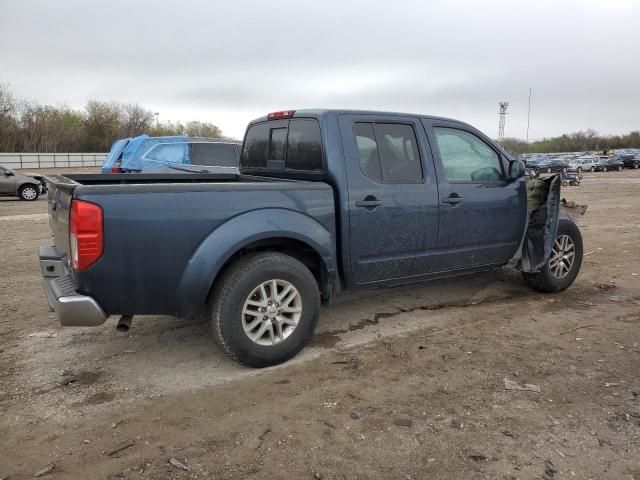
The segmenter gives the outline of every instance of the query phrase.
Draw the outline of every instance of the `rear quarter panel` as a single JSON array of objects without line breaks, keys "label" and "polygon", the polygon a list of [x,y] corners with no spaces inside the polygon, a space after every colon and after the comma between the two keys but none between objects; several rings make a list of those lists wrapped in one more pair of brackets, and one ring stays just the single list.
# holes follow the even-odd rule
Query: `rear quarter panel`
[{"label": "rear quarter panel", "polygon": [[[315,237],[320,243],[330,242],[322,255],[335,258],[335,226],[332,188],[322,183],[292,182],[267,184],[246,184],[238,183],[220,184],[141,186],[78,187],[74,197],[101,205],[104,213],[104,254],[96,264],[86,271],[76,274],[81,292],[93,296],[108,314],[156,314],[189,315],[203,304],[213,277],[226,258],[260,234],[276,234],[283,236],[305,236],[305,232],[313,232],[309,225],[317,226]],[[232,227],[221,228],[224,224],[235,222]],[[327,232],[323,241],[320,231]]]}]

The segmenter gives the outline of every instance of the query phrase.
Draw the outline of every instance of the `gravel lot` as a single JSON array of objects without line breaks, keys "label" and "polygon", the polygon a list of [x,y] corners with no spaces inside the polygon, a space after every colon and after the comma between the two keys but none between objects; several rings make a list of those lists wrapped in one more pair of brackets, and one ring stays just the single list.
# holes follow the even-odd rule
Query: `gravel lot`
[{"label": "gravel lot", "polygon": [[[529,290],[516,272],[502,271],[431,284],[348,293],[324,310],[312,345],[288,364],[262,370],[244,369],[225,358],[208,337],[206,323],[163,317],[136,317],[129,333],[116,333],[114,319],[95,329],[60,328],[46,306],[35,252],[38,245],[49,243],[45,200],[30,203],[0,197],[0,478],[95,478],[258,478],[549,479],[580,478],[640,479],[640,170],[586,175],[582,186],[564,188],[565,198],[590,205],[581,225],[586,248],[582,272],[572,289],[558,295],[540,295]],[[505,390],[504,378],[540,387],[541,392]],[[174,457],[189,470],[168,463]]]}]

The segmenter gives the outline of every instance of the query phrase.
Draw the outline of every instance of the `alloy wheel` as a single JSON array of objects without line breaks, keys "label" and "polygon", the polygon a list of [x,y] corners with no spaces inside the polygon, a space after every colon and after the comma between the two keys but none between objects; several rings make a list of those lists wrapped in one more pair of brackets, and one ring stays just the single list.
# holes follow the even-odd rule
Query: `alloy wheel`
[{"label": "alloy wheel", "polygon": [[566,277],[571,270],[575,260],[575,245],[572,238],[568,235],[561,235],[555,240],[554,245],[549,263],[549,268],[550,272],[555,278],[560,279]]},{"label": "alloy wheel", "polygon": [[245,302],[242,311],[242,324],[244,332],[254,343],[265,346],[270,346],[278,344],[290,336],[296,328],[300,320],[302,311],[302,299],[300,293],[293,284],[281,279],[272,279],[262,283],[251,292]]}]

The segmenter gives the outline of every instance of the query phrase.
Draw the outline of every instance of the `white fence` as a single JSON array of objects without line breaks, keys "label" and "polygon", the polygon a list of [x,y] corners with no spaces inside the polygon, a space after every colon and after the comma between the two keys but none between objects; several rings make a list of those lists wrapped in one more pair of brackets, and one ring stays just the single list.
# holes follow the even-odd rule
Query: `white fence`
[{"label": "white fence", "polygon": [[107,154],[105,153],[0,153],[0,165],[4,166],[11,169],[36,168],[52,168],[75,167],[88,167],[101,166]]}]

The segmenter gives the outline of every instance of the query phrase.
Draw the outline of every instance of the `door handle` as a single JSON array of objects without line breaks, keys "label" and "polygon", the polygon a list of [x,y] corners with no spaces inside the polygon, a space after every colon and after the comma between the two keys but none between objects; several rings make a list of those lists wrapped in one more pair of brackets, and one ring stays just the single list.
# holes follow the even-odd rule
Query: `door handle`
[{"label": "door handle", "polygon": [[376,208],[377,207],[382,205],[382,201],[377,199],[375,196],[369,195],[367,196],[366,196],[364,200],[356,201],[355,204],[356,207],[363,207],[371,210]]},{"label": "door handle", "polygon": [[464,199],[457,194],[453,193],[448,197],[442,198],[441,201],[443,203],[447,203],[452,205],[456,205],[463,202]]}]

